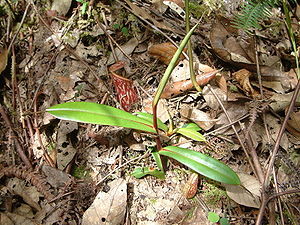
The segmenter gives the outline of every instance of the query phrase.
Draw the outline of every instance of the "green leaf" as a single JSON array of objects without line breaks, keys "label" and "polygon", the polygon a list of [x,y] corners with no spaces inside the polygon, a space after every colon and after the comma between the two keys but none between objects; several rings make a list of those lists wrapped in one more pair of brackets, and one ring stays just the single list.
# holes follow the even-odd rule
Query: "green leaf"
[{"label": "green leaf", "polygon": [[237,175],[232,169],[223,163],[213,158],[202,153],[183,148],[172,146],[168,146],[163,148],[159,152],[160,155],[164,155],[172,158],[187,166],[192,169],[196,172],[211,179],[228,184],[240,185],[239,177]]},{"label": "green leaf", "polygon": [[161,158],[158,152],[159,151],[152,151],[152,153],[151,153],[158,167],[161,171],[164,171]]},{"label": "green leaf", "polygon": [[228,218],[226,218],[222,217],[219,221],[220,225],[230,225]]},{"label": "green leaf", "polygon": [[179,133],[187,137],[197,141],[206,141],[204,136],[200,133],[198,131],[202,129],[195,123],[191,123],[184,126],[185,127],[179,128],[174,130],[175,133]]},{"label": "green leaf", "polygon": [[79,122],[96,124],[116,126],[123,127],[140,130],[148,132],[155,133],[151,122],[142,118],[140,118],[122,110],[106,105],[89,102],[69,102],[61,104],[55,105],[45,110],[59,119],[75,121]]},{"label": "green leaf", "polygon": [[208,220],[211,222],[215,223],[219,221],[220,219],[219,215],[217,213],[213,212],[208,212]]},{"label": "green leaf", "polygon": [[[136,113],[138,117],[142,118],[148,121],[152,124],[153,122],[153,115],[148,113],[142,112],[138,112]],[[165,124],[158,118],[157,120],[158,124],[158,128],[166,132],[168,131],[168,126]]]},{"label": "green leaf", "polygon": [[197,124],[193,123],[187,123],[189,124],[184,124],[186,125],[182,126],[182,128],[186,128],[197,131],[201,130],[201,129]]},{"label": "green leaf", "polygon": [[156,177],[160,179],[165,179],[165,174],[161,171],[160,170],[148,167],[145,167],[141,168],[135,168],[135,169],[132,173],[131,175],[138,179],[143,177],[147,175],[151,175]]}]

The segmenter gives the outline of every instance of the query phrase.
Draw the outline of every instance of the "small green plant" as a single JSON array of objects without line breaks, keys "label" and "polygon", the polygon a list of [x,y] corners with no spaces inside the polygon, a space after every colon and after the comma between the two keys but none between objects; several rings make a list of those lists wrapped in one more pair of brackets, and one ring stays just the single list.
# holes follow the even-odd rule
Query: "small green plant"
[{"label": "small green plant", "polygon": [[129,35],[129,31],[127,27],[122,25],[123,24],[119,24],[117,23],[113,25],[113,28],[117,30],[120,30],[121,31],[123,35],[127,37]]},{"label": "small green plant", "polygon": [[89,1],[83,0],[75,0],[78,2],[82,4],[81,9],[81,14],[84,15],[86,14],[89,3]]},{"label": "small green plant", "polygon": [[237,175],[232,169],[221,162],[207,155],[189,149],[172,146],[163,146],[161,139],[161,135],[172,136],[176,134],[180,134],[197,141],[206,141],[201,133],[199,133],[200,128],[195,123],[187,124],[181,127],[173,128],[173,122],[171,122],[169,127],[157,118],[157,104],[179,57],[191,36],[197,25],[195,25],[187,34],[183,40],[168,66],[160,82],[156,93],[152,103],[153,115],[141,112],[131,114],[122,110],[106,105],[88,102],[71,102],[55,105],[47,109],[47,112],[60,119],[88,123],[124,127],[138,130],[149,133],[154,135],[156,142],[156,147],[152,149],[152,155],[157,165],[157,168],[143,167],[145,168],[138,168],[132,173],[135,177],[140,178],[146,175],[153,175],[159,178],[164,178],[165,171],[167,166],[167,157],[172,158],[187,166],[196,172],[211,179],[228,184],[240,185],[240,181]]}]

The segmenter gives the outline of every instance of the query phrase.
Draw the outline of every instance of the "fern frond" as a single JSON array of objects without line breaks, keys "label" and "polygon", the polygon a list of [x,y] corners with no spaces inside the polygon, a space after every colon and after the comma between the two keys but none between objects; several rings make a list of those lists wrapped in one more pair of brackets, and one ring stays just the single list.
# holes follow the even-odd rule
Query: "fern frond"
[{"label": "fern frond", "polygon": [[243,29],[245,32],[250,33],[254,28],[261,29],[261,27],[259,23],[260,22],[267,17],[271,16],[271,10],[278,2],[278,0],[247,0],[247,1],[244,5],[241,12],[235,16],[233,22],[232,21],[232,26],[239,29]]}]

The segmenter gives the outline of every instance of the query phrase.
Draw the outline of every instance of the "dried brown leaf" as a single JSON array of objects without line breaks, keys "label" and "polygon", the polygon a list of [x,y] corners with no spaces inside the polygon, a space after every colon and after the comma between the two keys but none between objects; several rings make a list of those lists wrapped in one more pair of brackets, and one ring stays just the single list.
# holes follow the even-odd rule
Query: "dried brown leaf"
[{"label": "dried brown leaf", "polygon": [[246,94],[252,96],[254,98],[258,96],[260,94],[256,91],[255,91],[250,83],[249,77],[251,76],[251,72],[245,69],[242,69],[238,71],[234,73],[233,72],[233,77],[238,81],[242,88],[245,93],[246,91]]},{"label": "dried brown leaf", "polygon": [[296,112],[292,112],[290,116],[290,118],[287,122],[287,130],[297,138],[300,140],[300,111]]},{"label": "dried brown leaf", "polygon": [[7,48],[3,47],[5,48],[0,48],[0,76],[1,74],[5,69],[7,65],[8,56],[8,52]]},{"label": "dried brown leaf", "polygon": [[[161,98],[170,98],[178,95],[181,94],[186,91],[190,90],[194,87],[191,80],[189,79],[190,80],[185,80],[167,84],[161,96]],[[218,70],[214,70],[214,71],[206,73],[196,76],[196,80],[199,85],[202,86],[207,84],[210,80],[214,78],[217,73],[219,72]]]},{"label": "dried brown leaf", "polygon": [[[173,57],[177,49],[172,43],[168,42],[165,43],[163,43],[150,46],[148,50],[149,55],[153,56],[154,57],[159,60],[168,65]],[[185,58],[184,57],[182,53],[178,61],[179,61]]]},{"label": "dried brown leaf", "polygon": [[104,192],[99,192],[94,201],[87,211],[84,213],[82,223],[84,225],[99,225],[106,224],[115,225],[122,224],[125,216],[127,200],[127,185],[125,180],[120,178],[111,182],[110,186],[110,190],[108,193]]}]

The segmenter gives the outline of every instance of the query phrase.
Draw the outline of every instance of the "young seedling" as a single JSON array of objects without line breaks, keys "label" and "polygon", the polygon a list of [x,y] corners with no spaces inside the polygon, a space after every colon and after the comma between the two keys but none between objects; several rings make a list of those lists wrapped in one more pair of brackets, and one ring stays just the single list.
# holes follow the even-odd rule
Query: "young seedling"
[{"label": "young seedling", "polygon": [[52,106],[45,111],[60,119],[86,123],[106,125],[124,127],[138,130],[156,135],[156,148],[153,148],[152,155],[157,164],[157,168],[152,168],[148,167],[135,169],[133,176],[140,178],[149,174],[160,178],[164,178],[165,171],[166,167],[167,157],[172,158],[187,166],[196,172],[214,180],[225,183],[239,185],[240,181],[237,175],[232,169],[221,162],[207,155],[189,149],[172,146],[163,146],[160,137],[161,133],[168,136],[175,134],[180,134],[197,141],[206,141],[201,133],[199,133],[200,128],[195,124],[186,124],[185,126],[173,129],[169,129],[167,125],[157,118],[157,105],[161,95],[173,69],[182,51],[186,45],[197,25],[190,30],[190,31],[183,40],[165,72],[162,78],[152,104],[153,108],[153,115],[146,113],[140,112],[133,114],[124,111],[107,105],[100,104],[89,102],[68,102]]}]

